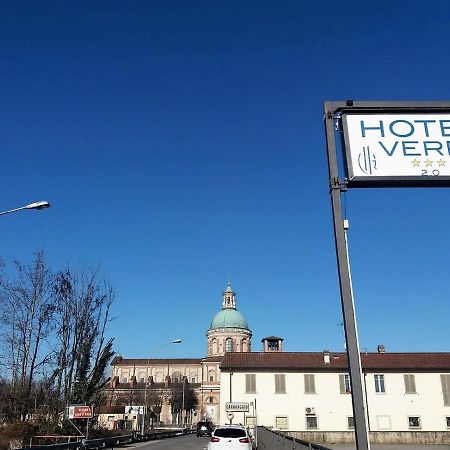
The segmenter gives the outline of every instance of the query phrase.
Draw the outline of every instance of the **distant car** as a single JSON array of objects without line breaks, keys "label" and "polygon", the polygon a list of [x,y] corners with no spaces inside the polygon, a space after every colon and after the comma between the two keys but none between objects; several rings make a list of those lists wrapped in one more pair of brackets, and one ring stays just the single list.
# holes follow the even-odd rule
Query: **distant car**
[{"label": "distant car", "polygon": [[252,440],[246,428],[240,425],[223,425],[217,427],[213,432],[209,441],[207,449],[210,450],[252,450]]},{"label": "distant car", "polygon": [[197,424],[197,437],[204,436],[212,436],[213,426],[212,422],[208,421],[199,421]]}]

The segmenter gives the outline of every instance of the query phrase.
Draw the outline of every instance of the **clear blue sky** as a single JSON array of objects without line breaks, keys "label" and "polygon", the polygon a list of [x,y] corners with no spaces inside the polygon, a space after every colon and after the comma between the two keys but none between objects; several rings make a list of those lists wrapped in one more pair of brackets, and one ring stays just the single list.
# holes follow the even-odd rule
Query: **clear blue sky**
[{"label": "clear blue sky", "polygon": [[[253,350],[260,350],[262,336],[284,336],[286,351],[343,350],[340,303],[332,227],[322,115],[324,100],[449,100],[450,1],[209,1],[1,1],[0,30],[0,56],[2,177],[0,210],[12,208],[34,200],[47,199],[54,205],[45,212],[19,213],[1,218],[1,255],[9,262],[15,257],[30,262],[34,251],[43,248],[52,267],[66,265],[99,267],[118,291],[110,333],[116,338],[116,350],[128,357],[145,357],[158,344],[181,336],[185,343],[163,349],[158,356],[197,357],[206,355],[205,331],[221,304],[221,294],[230,278],[237,293],[238,307],[253,329]],[[450,189],[372,190],[348,191],[346,202],[350,225],[350,248],[361,349],[372,351],[382,342],[389,351],[448,351],[450,239],[448,230]]]}]

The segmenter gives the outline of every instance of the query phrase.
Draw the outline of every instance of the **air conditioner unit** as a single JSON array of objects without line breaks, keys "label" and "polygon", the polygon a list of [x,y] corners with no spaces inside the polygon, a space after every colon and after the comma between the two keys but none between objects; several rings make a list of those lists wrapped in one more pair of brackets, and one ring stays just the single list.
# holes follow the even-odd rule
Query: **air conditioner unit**
[{"label": "air conditioner unit", "polygon": [[315,408],[313,407],[306,407],[305,410],[306,415],[315,415]]}]

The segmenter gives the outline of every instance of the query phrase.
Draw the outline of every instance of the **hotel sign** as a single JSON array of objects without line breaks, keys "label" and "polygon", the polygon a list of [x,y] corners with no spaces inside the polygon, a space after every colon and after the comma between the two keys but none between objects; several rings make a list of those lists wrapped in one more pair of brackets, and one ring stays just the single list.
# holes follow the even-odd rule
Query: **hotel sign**
[{"label": "hotel sign", "polygon": [[427,113],[357,114],[343,113],[342,120],[344,136],[346,171],[349,186],[380,186],[399,185],[403,186],[450,185],[450,113]]}]

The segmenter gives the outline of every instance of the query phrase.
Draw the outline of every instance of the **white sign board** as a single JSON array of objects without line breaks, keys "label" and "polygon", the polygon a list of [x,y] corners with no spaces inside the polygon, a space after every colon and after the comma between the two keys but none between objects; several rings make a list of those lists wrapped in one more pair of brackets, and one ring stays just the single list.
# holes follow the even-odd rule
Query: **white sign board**
[{"label": "white sign board", "polygon": [[356,182],[360,184],[379,184],[393,182],[397,182],[405,184],[432,184],[437,181],[450,180],[450,114],[408,113],[398,113],[394,114],[343,114],[343,126],[348,177],[349,183]]},{"label": "white sign board", "polygon": [[125,407],[125,414],[144,414],[145,412],[145,406],[136,406],[128,405],[126,406]]},{"label": "white sign board", "polygon": [[249,410],[249,403],[247,402],[227,402],[225,405],[225,411],[228,412],[248,412]]}]

